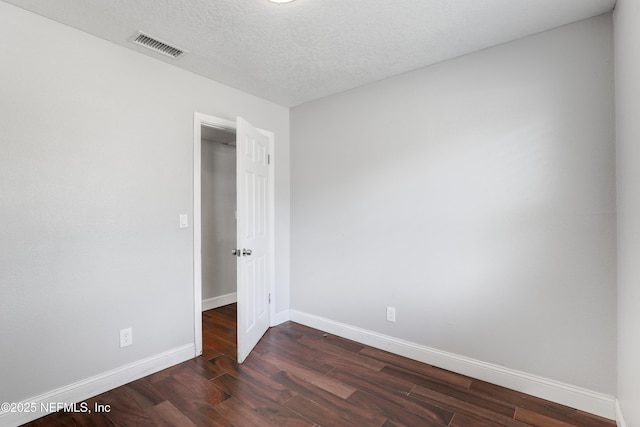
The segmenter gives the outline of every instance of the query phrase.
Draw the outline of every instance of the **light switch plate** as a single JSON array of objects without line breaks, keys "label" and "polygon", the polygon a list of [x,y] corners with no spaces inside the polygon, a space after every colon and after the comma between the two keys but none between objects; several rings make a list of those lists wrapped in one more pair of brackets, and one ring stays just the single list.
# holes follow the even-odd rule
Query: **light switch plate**
[{"label": "light switch plate", "polygon": [[182,228],[188,228],[188,214],[180,214],[179,217],[179,227]]}]

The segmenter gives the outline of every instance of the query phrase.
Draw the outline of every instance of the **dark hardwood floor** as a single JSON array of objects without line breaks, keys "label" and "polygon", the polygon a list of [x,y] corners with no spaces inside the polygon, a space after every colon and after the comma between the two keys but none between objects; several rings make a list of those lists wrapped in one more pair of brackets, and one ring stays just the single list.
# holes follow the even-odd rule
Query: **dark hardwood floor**
[{"label": "dark hardwood floor", "polygon": [[133,382],[86,401],[90,408],[96,403],[110,405],[111,412],[99,414],[55,413],[27,425],[32,426],[339,426],[418,426],[481,427],[499,426],[582,427],[614,427],[614,422],[547,401],[417,362],[291,322],[270,329],[243,365],[236,364],[236,308],[235,304],[203,313],[203,356]]}]

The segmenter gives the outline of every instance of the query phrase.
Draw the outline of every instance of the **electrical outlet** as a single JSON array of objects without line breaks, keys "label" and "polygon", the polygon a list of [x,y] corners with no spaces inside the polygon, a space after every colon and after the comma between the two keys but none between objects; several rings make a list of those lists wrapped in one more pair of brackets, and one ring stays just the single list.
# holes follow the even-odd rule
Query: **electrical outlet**
[{"label": "electrical outlet", "polygon": [[396,322],[396,309],[393,307],[387,307],[387,321],[392,322]]},{"label": "electrical outlet", "polygon": [[128,328],[126,329],[120,330],[120,348],[122,348],[128,346],[132,344],[132,328]]}]

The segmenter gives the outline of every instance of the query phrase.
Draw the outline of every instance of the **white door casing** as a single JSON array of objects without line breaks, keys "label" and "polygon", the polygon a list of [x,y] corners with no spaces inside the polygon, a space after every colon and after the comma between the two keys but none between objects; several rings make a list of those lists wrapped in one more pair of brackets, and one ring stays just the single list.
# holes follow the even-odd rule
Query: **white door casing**
[{"label": "white door casing", "polygon": [[238,362],[241,364],[269,327],[270,321],[269,299],[270,289],[270,274],[269,201],[269,137],[238,116],[236,132],[237,196],[238,290]]}]

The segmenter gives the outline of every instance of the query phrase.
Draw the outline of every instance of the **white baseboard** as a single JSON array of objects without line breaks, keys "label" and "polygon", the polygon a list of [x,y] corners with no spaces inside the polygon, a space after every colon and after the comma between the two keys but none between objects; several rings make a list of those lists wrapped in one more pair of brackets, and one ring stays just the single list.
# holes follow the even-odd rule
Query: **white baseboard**
[{"label": "white baseboard", "polygon": [[615,397],[568,384],[470,358],[432,348],[374,332],[295,310],[290,310],[290,319],[295,322],[403,356],[445,369],[538,397],[587,412],[611,419],[615,419],[616,415]]},{"label": "white baseboard", "polygon": [[230,304],[237,302],[237,292],[227,294],[207,299],[202,301],[202,311],[210,310]]},{"label": "white baseboard", "polygon": [[270,326],[276,326],[290,320],[290,310],[287,309],[274,314],[276,315],[273,318]]},{"label": "white baseboard", "polygon": [[616,419],[617,427],[626,427],[627,425],[624,419],[621,407],[619,402],[616,398],[615,405]]},{"label": "white baseboard", "polygon": [[39,418],[51,412],[45,409],[49,406],[64,403],[69,404],[78,403],[95,396],[169,367],[193,358],[195,353],[194,344],[188,344],[126,365],[31,398],[21,402],[19,408],[26,407],[35,411],[29,412],[0,412],[0,426],[17,426]]}]

